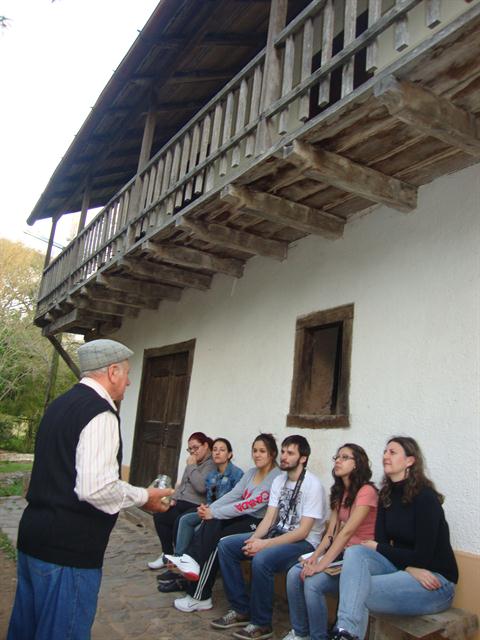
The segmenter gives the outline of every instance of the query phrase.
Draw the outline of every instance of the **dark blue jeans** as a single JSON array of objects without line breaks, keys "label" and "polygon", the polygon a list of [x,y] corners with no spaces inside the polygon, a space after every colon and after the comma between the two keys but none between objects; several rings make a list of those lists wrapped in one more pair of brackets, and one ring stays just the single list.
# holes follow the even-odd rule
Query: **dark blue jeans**
[{"label": "dark blue jeans", "polygon": [[251,537],[252,533],[244,533],[225,537],[220,540],[218,547],[218,554],[225,591],[231,606],[237,613],[249,615],[251,623],[261,626],[270,626],[272,621],[274,589],[274,573],[286,572],[298,560],[299,556],[313,550],[313,546],[305,541],[269,547],[259,552],[252,558],[250,596],[248,596],[240,562],[248,558],[243,553],[242,548],[246,540]]},{"label": "dark blue jeans", "polygon": [[17,572],[18,580],[16,594],[8,632],[7,640],[89,640],[91,628],[94,621],[102,573],[100,569],[82,569],[67,567],[41,561],[18,551]]}]

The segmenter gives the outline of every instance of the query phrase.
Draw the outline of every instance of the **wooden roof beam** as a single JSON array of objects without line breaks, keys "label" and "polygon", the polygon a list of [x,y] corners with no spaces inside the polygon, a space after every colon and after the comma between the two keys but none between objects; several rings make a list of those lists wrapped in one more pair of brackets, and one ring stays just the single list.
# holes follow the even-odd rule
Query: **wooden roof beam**
[{"label": "wooden roof beam", "polygon": [[123,258],[118,261],[118,265],[131,273],[135,276],[144,277],[150,280],[165,282],[175,286],[188,287],[203,290],[210,288],[212,279],[210,275],[201,274],[144,261],[137,261],[131,258]]},{"label": "wooden roof beam", "polygon": [[67,298],[67,301],[74,305],[76,308],[90,312],[104,317],[107,316],[114,316],[134,318],[138,316],[138,309],[131,308],[119,303],[108,302],[104,301],[99,303],[99,302],[84,299],[80,296],[76,297],[71,297]]},{"label": "wooden roof beam", "polygon": [[80,289],[80,294],[91,300],[101,302],[109,302],[135,308],[157,310],[160,300],[132,293],[117,292],[108,290],[104,287],[90,284]]},{"label": "wooden roof beam", "polygon": [[417,188],[407,183],[355,162],[345,157],[322,149],[318,149],[307,143],[295,140],[292,145],[284,148],[284,159],[301,168],[304,176],[378,203],[384,204],[400,211],[409,212],[416,208],[417,201]]},{"label": "wooden roof beam", "polygon": [[96,283],[101,286],[106,287],[110,290],[130,294],[141,295],[148,298],[159,299],[165,299],[174,301],[178,301],[181,297],[182,289],[178,287],[163,284],[147,282],[143,280],[138,280],[117,276],[100,274],[96,276]]},{"label": "wooden roof beam", "polygon": [[224,247],[229,249],[242,251],[254,255],[259,255],[281,261],[287,258],[288,246],[286,242],[264,238],[251,233],[234,229],[215,223],[208,224],[180,217],[176,222],[176,226],[190,232],[203,241]]},{"label": "wooden roof beam", "polygon": [[374,92],[379,101],[384,104],[392,116],[426,135],[440,140],[468,154],[480,157],[480,123],[474,115],[456,106],[448,100],[418,85],[404,81],[399,81],[393,76],[389,76],[376,85]]},{"label": "wooden roof beam", "polygon": [[234,69],[226,70],[187,70],[174,73],[168,80],[169,84],[176,83],[189,83],[222,80],[228,80],[234,77],[238,71],[238,67]]},{"label": "wooden roof beam", "polygon": [[155,108],[157,115],[165,112],[175,111],[197,110],[204,106],[205,101],[177,101],[175,102],[170,102],[158,103]]},{"label": "wooden roof beam", "polygon": [[147,241],[141,246],[146,252],[160,259],[177,265],[223,273],[232,277],[239,278],[243,276],[244,262],[235,259],[227,258],[223,258],[192,248],[177,246],[156,244],[150,241]]},{"label": "wooden roof beam", "polygon": [[225,32],[212,32],[210,33],[206,33],[200,44],[205,44],[209,46],[247,46],[258,45],[259,42],[266,42],[267,34],[265,33],[257,33],[253,32],[247,33]]},{"label": "wooden roof beam", "polygon": [[306,233],[314,234],[330,238],[339,238],[343,233],[344,222],[333,215],[268,193],[257,191],[241,186],[229,185],[222,190],[220,196],[221,200],[232,205],[237,209],[256,215],[277,224],[290,227]]},{"label": "wooden roof beam", "polygon": [[53,320],[43,327],[42,332],[43,336],[53,335],[60,332],[67,331],[67,332],[72,328],[81,327],[87,329],[93,325],[93,318],[80,309],[76,308],[57,319]]}]

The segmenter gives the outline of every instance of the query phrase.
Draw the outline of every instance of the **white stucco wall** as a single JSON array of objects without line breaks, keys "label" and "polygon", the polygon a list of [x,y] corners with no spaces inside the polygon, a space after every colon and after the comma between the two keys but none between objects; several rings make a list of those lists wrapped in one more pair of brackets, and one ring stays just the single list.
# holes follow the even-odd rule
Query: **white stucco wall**
[{"label": "white stucco wall", "polygon": [[455,548],[480,553],[480,531],[479,310],[480,261],[479,256],[480,171],[475,167],[421,188],[417,211],[406,215],[383,206],[347,225],[343,239],[332,242],[312,236],[290,247],[288,259],[282,263],[256,257],[247,263],[244,277],[237,281],[225,276],[216,276],[209,292],[187,291],[179,303],[162,303],[158,312],[143,312],[138,319],[127,322],[118,337],[136,351],[132,364],[132,383],[122,409],[126,464],[130,458],[144,349],[196,338],[196,344],[184,435],[200,429],[213,436],[224,435],[232,440],[239,465],[249,466],[248,444],[260,430],[271,431],[280,439],[296,430],[285,427],[292,377],[295,322],[298,315],[354,302],[352,369],[350,396],[351,427],[346,429],[300,430],[310,441],[313,451],[310,467],[330,486],[331,456],[339,445],[348,440],[364,445],[372,460],[375,480],[381,478],[381,455],[387,437],[397,433],[417,437],[425,453],[430,474],[446,497],[445,505]]}]

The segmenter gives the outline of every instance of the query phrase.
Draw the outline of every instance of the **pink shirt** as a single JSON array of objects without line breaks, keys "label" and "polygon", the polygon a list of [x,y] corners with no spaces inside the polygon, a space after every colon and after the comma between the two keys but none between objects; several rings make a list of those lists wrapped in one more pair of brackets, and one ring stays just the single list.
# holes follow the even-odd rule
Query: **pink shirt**
[{"label": "pink shirt", "polygon": [[366,518],[357,529],[348,542],[347,547],[360,543],[365,540],[370,540],[374,539],[374,533],[378,500],[378,494],[375,488],[371,485],[366,484],[362,486],[358,492],[352,507],[348,508],[342,505],[339,511],[339,518],[342,525],[346,523],[351,513],[356,506],[369,506],[370,509]]}]

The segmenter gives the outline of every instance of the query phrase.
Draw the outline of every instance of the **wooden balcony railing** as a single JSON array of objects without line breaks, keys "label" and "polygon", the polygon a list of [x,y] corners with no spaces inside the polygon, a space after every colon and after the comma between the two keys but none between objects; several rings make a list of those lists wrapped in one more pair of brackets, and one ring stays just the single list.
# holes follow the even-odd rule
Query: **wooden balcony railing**
[{"label": "wooden balcony railing", "polygon": [[[42,315],[103,267],[131,250],[139,238],[149,237],[171,223],[174,217],[199,198],[214,192],[266,159],[280,140],[294,138],[297,131],[303,131],[312,117],[335,100],[348,97],[360,84],[370,81],[383,67],[407,53],[410,49],[478,2],[469,0],[314,0],[275,38],[274,45],[280,60],[280,76],[274,79],[279,89],[273,103],[263,104],[266,83],[273,81],[265,67],[266,51],[262,51],[151,159],[145,168],[117,193],[91,222],[44,271],[38,302],[37,317]],[[356,58],[362,51],[365,57],[360,80],[355,77]],[[340,87],[336,86],[337,98],[331,95],[333,73],[340,77]],[[358,27],[362,12],[367,21],[363,28]]]}]

